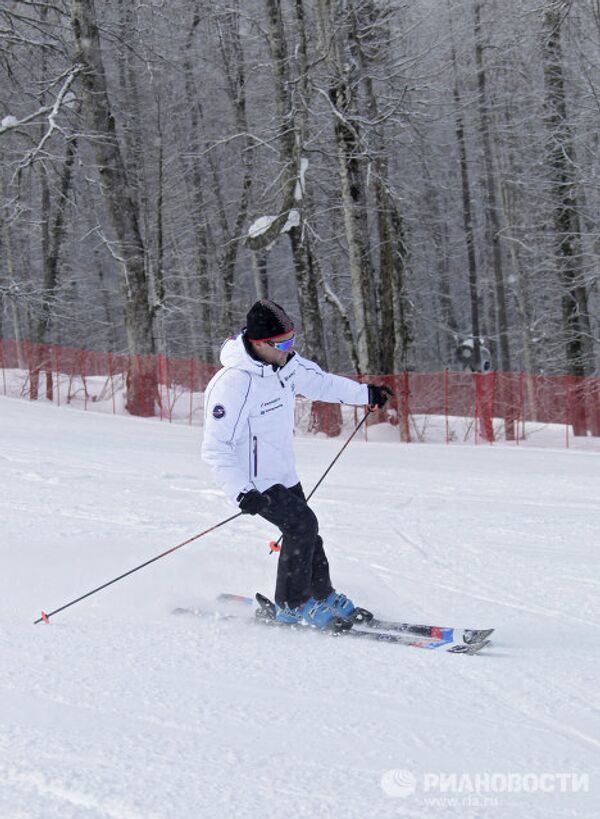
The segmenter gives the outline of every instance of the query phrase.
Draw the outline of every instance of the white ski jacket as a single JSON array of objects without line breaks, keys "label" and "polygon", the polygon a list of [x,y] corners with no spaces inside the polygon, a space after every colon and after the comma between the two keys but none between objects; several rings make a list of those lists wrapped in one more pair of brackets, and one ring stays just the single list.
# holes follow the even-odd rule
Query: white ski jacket
[{"label": "white ski jacket", "polygon": [[263,491],[276,483],[291,487],[298,483],[293,448],[294,406],[296,395],[327,402],[360,405],[368,403],[368,386],[340,376],[326,373],[316,364],[295,353],[281,369],[256,360],[248,354],[241,334],[226,341],[222,348],[220,358],[223,366],[210,381],[205,392],[205,414],[202,459],[212,467],[217,482],[234,504],[239,494],[254,489]]}]

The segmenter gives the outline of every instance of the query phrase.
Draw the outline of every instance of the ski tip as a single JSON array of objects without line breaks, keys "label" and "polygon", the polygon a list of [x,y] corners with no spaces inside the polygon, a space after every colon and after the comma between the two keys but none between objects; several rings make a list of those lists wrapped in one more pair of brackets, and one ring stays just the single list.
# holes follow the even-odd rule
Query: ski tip
[{"label": "ski tip", "polygon": [[481,642],[489,638],[495,629],[493,627],[488,629],[465,629],[463,633],[463,641],[467,644],[473,644]]},{"label": "ski tip", "polygon": [[460,645],[456,645],[448,649],[448,652],[453,653],[459,653],[471,656],[477,654],[492,643],[492,640],[486,639],[479,642],[470,644],[466,643]]}]

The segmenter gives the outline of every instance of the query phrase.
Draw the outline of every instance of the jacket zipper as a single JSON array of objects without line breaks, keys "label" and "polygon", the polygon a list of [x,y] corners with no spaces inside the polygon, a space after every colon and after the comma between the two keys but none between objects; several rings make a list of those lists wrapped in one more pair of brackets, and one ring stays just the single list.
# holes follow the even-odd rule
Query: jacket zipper
[{"label": "jacket zipper", "polygon": [[258,441],[257,436],[253,436],[253,461],[254,477],[258,476],[257,475],[258,469]]}]

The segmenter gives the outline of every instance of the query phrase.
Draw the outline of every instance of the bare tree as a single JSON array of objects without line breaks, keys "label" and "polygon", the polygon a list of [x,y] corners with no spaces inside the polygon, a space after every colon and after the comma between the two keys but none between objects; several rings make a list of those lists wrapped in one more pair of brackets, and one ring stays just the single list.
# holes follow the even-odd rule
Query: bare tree
[{"label": "bare tree", "polygon": [[345,232],[350,270],[355,321],[356,343],[360,373],[378,372],[379,366],[378,334],[374,305],[374,273],[370,250],[367,199],[364,175],[365,155],[360,132],[357,93],[356,59],[353,53],[356,48],[356,35],[352,25],[353,3],[346,4],[336,0],[318,0],[317,7],[320,27],[321,51],[328,67],[327,88],[320,91],[328,98],[334,125]]},{"label": "bare tree", "polygon": [[389,61],[385,58],[392,50],[389,32],[391,9],[390,3],[368,2],[361,3],[353,16],[353,40],[361,71],[361,80],[364,86],[369,125],[372,132],[371,149],[372,175],[374,179],[375,209],[378,238],[380,290],[381,337],[379,369],[383,372],[393,372],[398,368],[405,371],[409,366],[411,345],[414,339],[410,318],[410,301],[407,294],[406,279],[408,251],[403,220],[398,200],[393,191],[389,168],[389,150],[385,135],[385,124],[399,104],[395,100],[388,111],[381,111],[374,75],[380,66],[385,70]]},{"label": "bare tree", "polygon": [[577,198],[576,172],[577,164],[572,133],[569,121],[563,70],[561,32],[565,13],[569,11],[571,3],[564,0],[551,0],[546,7],[544,15],[544,73],[546,88],[546,123],[548,130],[548,158],[554,202],[553,215],[556,240],[556,259],[563,292],[563,315],[566,333],[566,349],[570,372],[575,375],[586,375],[593,370],[590,343],[591,336],[586,282],[581,270],[581,229]]},{"label": "bare tree", "polygon": [[[543,38],[546,120],[548,135],[547,159],[551,176],[551,187],[553,202],[553,220],[556,245],[555,260],[562,289],[562,306],[567,362],[570,374],[583,377],[593,372],[594,367],[587,285],[582,267],[581,228],[578,205],[576,171],[577,163],[568,113],[564,78],[561,34],[564,18],[572,4],[563,0],[550,0],[545,7]],[[576,434],[586,434],[587,428],[584,407],[580,404],[580,415],[575,419],[574,430]]]},{"label": "bare tree", "polygon": [[453,86],[452,93],[454,102],[455,130],[459,154],[459,158],[462,200],[462,213],[464,228],[464,239],[467,253],[469,296],[471,324],[471,332],[473,340],[473,363],[475,370],[479,369],[481,341],[481,328],[479,302],[478,273],[475,249],[472,196],[470,182],[470,168],[468,159],[463,112],[463,105],[459,85],[456,52],[452,44]]},{"label": "bare tree", "polygon": [[149,304],[147,280],[145,272],[145,250],[139,226],[138,211],[130,190],[108,95],[94,2],[90,0],[71,0],[70,11],[76,47],[76,59],[82,67],[81,80],[91,132],[89,136],[93,143],[103,190],[116,239],[110,243],[111,252],[121,269],[128,346],[132,362],[128,377],[127,409],[133,414],[153,416],[156,387],[153,363],[141,357],[153,353],[152,318]]},{"label": "bare tree", "polygon": [[[45,3],[5,0],[0,9],[0,278],[5,336],[138,354],[155,352],[213,360],[222,337],[241,322],[251,292],[278,297],[300,314],[307,354],[344,371],[385,372],[407,368],[436,369],[451,365],[456,339],[491,335],[498,369],[588,376],[597,373],[600,305],[600,66],[597,60],[600,19],[597,4],[571,0],[449,1],[441,15],[439,0],[232,0],[226,4],[190,0]],[[138,390],[149,397],[141,411],[152,412],[153,396],[131,371],[131,410]],[[579,431],[595,429],[592,412],[577,422]]]}]

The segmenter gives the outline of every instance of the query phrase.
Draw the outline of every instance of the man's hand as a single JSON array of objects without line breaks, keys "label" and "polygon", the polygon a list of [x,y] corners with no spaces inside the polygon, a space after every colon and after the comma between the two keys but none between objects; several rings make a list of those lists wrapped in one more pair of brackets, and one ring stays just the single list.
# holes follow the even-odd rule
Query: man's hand
[{"label": "man's hand", "polygon": [[253,489],[245,493],[240,493],[236,499],[241,510],[245,514],[255,515],[258,514],[270,505],[270,498],[264,494],[255,489]]},{"label": "man's hand", "polygon": [[369,406],[374,407],[383,408],[388,400],[388,398],[394,394],[392,390],[386,385],[382,385],[368,384],[368,400]]}]

